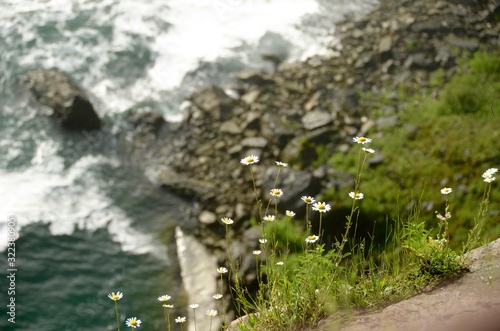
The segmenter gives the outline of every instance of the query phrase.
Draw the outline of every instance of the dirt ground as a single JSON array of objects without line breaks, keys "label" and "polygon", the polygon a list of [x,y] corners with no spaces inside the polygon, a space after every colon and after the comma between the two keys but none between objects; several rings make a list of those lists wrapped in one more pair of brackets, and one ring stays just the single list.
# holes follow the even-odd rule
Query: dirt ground
[{"label": "dirt ground", "polygon": [[321,322],[318,331],[395,331],[403,330],[410,331],[500,331],[500,239],[473,251],[468,255],[471,272],[467,273],[458,279],[443,284],[430,291],[416,295],[408,299],[369,313],[355,314],[341,321],[329,318]]}]

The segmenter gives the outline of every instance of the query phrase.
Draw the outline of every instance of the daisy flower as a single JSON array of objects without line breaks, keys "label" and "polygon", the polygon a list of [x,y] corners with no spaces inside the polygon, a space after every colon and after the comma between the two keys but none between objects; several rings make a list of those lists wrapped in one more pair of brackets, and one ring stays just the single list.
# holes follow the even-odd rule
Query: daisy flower
[{"label": "daisy flower", "polygon": [[165,302],[171,299],[171,296],[169,295],[163,295],[159,297],[158,298],[159,301]]},{"label": "daisy flower", "polygon": [[268,240],[264,238],[265,239],[259,239],[259,241],[262,245],[263,244],[267,243]]},{"label": "daisy flower", "polygon": [[440,190],[441,194],[445,194],[444,195],[448,194],[452,192],[452,190],[453,189],[449,188],[446,187]]},{"label": "daisy flower", "polygon": [[270,192],[271,195],[275,197],[281,197],[283,195],[283,191],[281,189],[273,188]]},{"label": "daisy flower", "polygon": [[489,169],[488,169],[484,172],[482,176],[483,178],[487,178],[491,177],[497,173],[498,171],[498,169],[496,168],[491,168]]},{"label": "daisy flower", "polygon": [[313,197],[309,196],[302,196],[301,198],[306,204],[310,204],[315,202],[315,199]]},{"label": "daisy flower", "polygon": [[221,274],[227,273],[228,272],[227,268],[223,267],[221,267],[217,269],[217,272]]},{"label": "daisy flower", "polygon": [[484,182],[491,183],[494,181],[495,181],[496,178],[494,177],[488,177],[484,179]]},{"label": "daisy flower", "polygon": [[263,219],[264,221],[273,222],[275,220],[275,216],[273,215],[266,215],[268,216],[264,216]]},{"label": "daisy flower", "polygon": [[363,144],[370,143],[372,140],[370,138],[362,137],[356,137],[352,139],[354,140],[353,141],[359,144]]},{"label": "daisy flower", "polygon": [[263,252],[260,250],[255,250],[251,253],[254,255],[259,255]]},{"label": "daisy flower", "polygon": [[109,293],[108,296],[111,300],[116,301],[120,300],[123,297],[123,293],[118,291],[116,294],[113,291],[110,295]]},{"label": "daisy flower", "polygon": [[182,323],[186,322],[186,317],[182,317],[178,316],[175,320],[176,323]]},{"label": "daisy flower", "polygon": [[247,156],[240,161],[242,164],[247,165],[255,164],[255,163],[259,162],[259,157],[254,155],[249,155],[251,156]]},{"label": "daisy flower", "polygon": [[284,262],[283,261],[279,261],[275,263],[280,266],[284,265]]},{"label": "daisy flower", "polygon": [[362,148],[363,151],[370,154],[374,154],[375,152],[375,150],[368,148]]},{"label": "daisy flower", "polygon": [[349,195],[352,199],[359,200],[363,199],[364,195],[363,193],[357,192],[358,193],[354,192],[350,192]]},{"label": "daisy flower", "polygon": [[323,202],[316,202],[318,203],[314,203],[312,209],[314,210],[322,213],[327,212],[331,210],[331,206],[330,205]]},{"label": "daisy flower", "polygon": [[446,218],[440,214],[436,214],[436,216],[439,220],[444,221],[446,220]]},{"label": "daisy flower", "polygon": [[217,310],[207,310],[206,315],[211,316],[209,317],[213,317],[217,315],[218,314]]},{"label": "daisy flower", "polygon": [[140,320],[135,317],[131,317],[126,320],[126,323],[127,327],[135,328],[140,327],[141,322],[142,324],[141,320]]},{"label": "daisy flower", "polygon": [[220,220],[227,225],[230,225],[234,223],[234,222],[231,218],[225,217]]},{"label": "daisy flower", "polygon": [[195,309],[199,307],[199,304],[189,304],[189,307],[193,309]]},{"label": "daisy flower", "polygon": [[295,212],[288,210],[286,210],[286,216],[290,217],[294,217],[296,215]]},{"label": "daisy flower", "polygon": [[222,294],[216,293],[217,294],[213,295],[213,298],[217,300],[221,299],[223,297]]},{"label": "daisy flower", "polygon": [[277,161],[274,161],[277,163],[275,164],[281,167],[288,167],[288,164],[286,163],[281,162]]},{"label": "daisy flower", "polygon": [[315,243],[317,240],[318,242],[319,236],[313,235],[309,236],[304,240],[308,243]]},{"label": "daisy flower", "polygon": [[174,307],[174,305],[170,304],[164,304],[162,305],[164,308],[173,309]]}]

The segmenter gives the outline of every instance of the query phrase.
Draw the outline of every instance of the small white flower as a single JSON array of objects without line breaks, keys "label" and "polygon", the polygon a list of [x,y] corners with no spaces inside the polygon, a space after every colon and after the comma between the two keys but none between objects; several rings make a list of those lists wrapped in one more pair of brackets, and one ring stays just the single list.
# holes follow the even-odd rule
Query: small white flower
[{"label": "small white flower", "polygon": [[141,320],[140,320],[135,317],[131,317],[126,320],[126,323],[127,327],[135,328],[140,327],[141,322],[142,324]]},{"label": "small white flower", "polygon": [[206,316],[207,315],[211,317],[213,317],[217,315],[218,314],[217,310],[209,310],[206,312]]},{"label": "small white flower", "polygon": [[288,210],[286,210],[286,216],[290,217],[290,218],[295,216],[296,215],[295,212]]},{"label": "small white flower", "polygon": [[440,214],[436,214],[436,216],[438,219],[443,221],[447,219],[446,218]]},{"label": "small white flower", "polygon": [[483,178],[487,178],[491,177],[497,173],[498,171],[498,169],[496,168],[491,168],[489,169],[488,169],[484,172],[482,176]]},{"label": "small white flower", "polygon": [[159,297],[158,298],[159,301],[165,302],[171,299],[171,296],[169,295],[163,295]]},{"label": "small white flower", "polygon": [[245,158],[241,159],[241,161],[240,162],[245,165],[249,165],[254,164],[259,162],[259,157],[254,155],[249,155],[251,156],[246,156]]},{"label": "small white flower", "polygon": [[306,204],[310,204],[315,202],[315,199],[313,197],[309,196],[302,196],[301,198]]},{"label": "small white flower", "polygon": [[267,243],[268,240],[264,238],[263,239],[259,239],[259,241],[262,245],[263,244]]},{"label": "small white flower", "polygon": [[266,215],[268,216],[264,216],[263,219],[264,221],[273,222],[275,220],[275,216],[273,215]]},{"label": "small white flower", "polygon": [[451,218],[451,213],[449,212],[447,212],[446,211],[445,216],[447,219]]},{"label": "small white flower", "polygon": [[199,304],[189,304],[189,307],[193,309],[195,309],[199,307]]},{"label": "small white flower", "polygon": [[315,211],[319,211],[317,212],[323,213],[327,212],[331,210],[331,206],[330,205],[323,202],[316,202],[318,203],[314,203],[312,209]]},{"label": "small white flower", "polygon": [[164,304],[162,305],[164,308],[173,309],[174,307],[174,305],[168,304]]},{"label": "small white flower", "polygon": [[319,236],[313,235],[309,236],[304,240],[308,243],[315,243],[317,240],[318,242]]},{"label": "small white flower", "polygon": [[220,220],[227,225],[230,225],[234,223],[234,222],[231,218],[225,217]]},{"label": "small white flower", "polygon": [[375,150],[368,148],[362,148],[363,151],[370,154],[374,154],[375,152]]},{"label": "small white flower", "polygon": [[123,293],[118,291],[116,294],[113,291],[110,295],[109,293],[108,296],[111,300],[116,301],[120,300],[123,297]]},{"label": "small white flower", "polygon": [[446,187],[440,190],[441,194],[445,194],[444,195],[448,194],[452,192],[452,190],[453,189],[449,188]]},{"label": "small white flower", "polygon": [[216,293],[217,294],[213,295],[213,298],[217,300],[221,299],[223,297],[222,294]]},{"label": "small white flower", "polygon": [[363,144],[370,143],[372,140],[370,138],[362,137],[356,137],[352,139],[354,140],[353,141],[359,144]]},{"label": "small white flower", "polygon": [[259,255],[263,252],[260,250],[255,250],[251,253],[254,255]]},{"label": "small white flower", "polygon": [[357,192],[350,192],[349,195],[352,199],[359,200],[363,199],[364,195],[363,193]]},{"label": "small white flower", "polygon": [[277,163],[275,164],[281,167],[288,167],[288,164],[286,163],[281,162],[277,161],[274,161]]},{"label": "small white flower", "polygon": [[270,194],[275,197],[281,197],[283,195],[283,191],[280,189],[275,188],[270,191]]},{"label": "small white flower", "polygon": [[217,269],[217,272],[221,274],[227,273],[228,272],[227,268],[223,267],[221,267]]},{"label": "small white flower", "polygon": [[494,177],[487,177],[489,178],[485,178],[484,181],[484,182],[491,183],[497,179]]},{"label": "small white flower", "polygon": [[175,320],[176,323],[182,323],[186,322],[186,317],[182,317],[178,316]]},{"label": "small white flower", "polygon": [[284,265],[284,262],[283,261],[279,261],[275,263],[280,266]]}]

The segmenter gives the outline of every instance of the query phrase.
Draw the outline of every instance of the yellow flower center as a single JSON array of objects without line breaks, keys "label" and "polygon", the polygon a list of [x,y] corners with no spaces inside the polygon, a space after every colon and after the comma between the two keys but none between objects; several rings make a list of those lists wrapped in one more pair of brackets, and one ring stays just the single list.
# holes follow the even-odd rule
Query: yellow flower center
[{"label": "yellow flower center", "polygon": [[119,299],[119,296],[117,295],[113,295],[112,298],[112,300],[116,300],[115,301]]},{"label": "yellow flower center", "polygon": [[325,210],[325,206],[321,204],[320,203],[317,207],[317,209],[323,210],[324,208]]},{"label": "yellow flower center", "polygon": [[136,320],[132,320],[128,323],[133,326],[137,326],[137,321]]},{"label": "yellow flower center", "polygon": [[248,159],[247,157],[247,162],[250,163],[250,162],[254,162],[254,159],[250,157]]},{"label": "yellow flower center", "polygon": [[361,142],[365,142],[367,139],[364,137],[360,137],[357,139]]}]

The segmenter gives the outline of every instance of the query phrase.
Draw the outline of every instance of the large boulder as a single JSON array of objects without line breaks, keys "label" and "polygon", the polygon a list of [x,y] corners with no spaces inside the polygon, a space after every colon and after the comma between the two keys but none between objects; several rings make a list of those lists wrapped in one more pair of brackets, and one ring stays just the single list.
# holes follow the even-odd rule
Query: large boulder
[{"label": "large boulder", "polygon": [[52,115],[64,128],[72,130],[98,130],[101,126],[101,122],[93,106],[84,92],[76,83],[72,81],[68,75],[60,71],[49,69],[41,69],[28,72],[23,79],[22,82],[39,102],[49,107],[53,110]]}]

